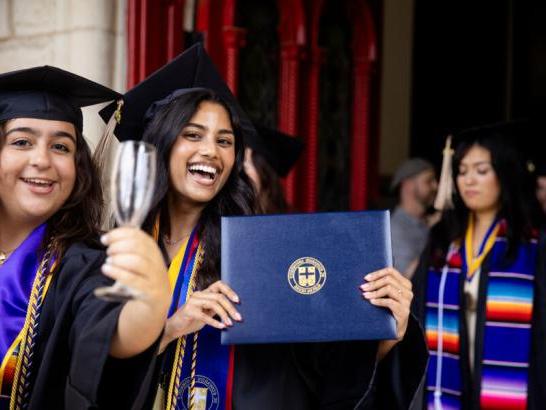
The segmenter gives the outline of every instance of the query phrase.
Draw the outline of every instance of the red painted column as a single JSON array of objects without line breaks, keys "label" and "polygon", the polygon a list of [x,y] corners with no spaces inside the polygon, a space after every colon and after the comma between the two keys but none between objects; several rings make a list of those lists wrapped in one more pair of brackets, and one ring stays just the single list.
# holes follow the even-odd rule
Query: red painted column
[{"label": "red painted column", "polygon": [[224,37],[223,35],[224,51],[224,77],[227,84],[235,96],[237,95],[238,85],[239,63],[239,58],[240,50],[245,44],[245,30],[234,26],[225,26],[223,29]]},{"label": "red painted column", "polygon": [[198,0],[196,7],[196,13],[195,30],[203,34],[203,42],[205,49],[209,50],[209,28],[211,23],[210,0]]},{"label": "red painted column", "polygon": [[[281,45],[280,64],[280,75],[279,82],[280,86],[278,98],[279,105],[278,108],[278,126],[279,130],[291,135],[298,135],[299,131],[298,126],[299,82],[301,47],[296,44],[290,43]],[[284,182],[286,200],[291,204],[296,204],[296,173],[293,169],[286,178]]]},{"label": "red painted column", "polygon": [[196,27],[197,31],[203,33],[204,41],[204,45],[219,71],[233,93],[236,95],[238,83],[239,55],[240,48],[244,46],[245,30],[235,26],[236,4],[236,0],[199,0],[197,4]]},{"label": "red painted column", "polygon": [[299,164],[305,165],[300,168],[301,176],[299,180],[302,192],[301,201],[301,210],[305,212],[315,212],[317,207],[318,187],[318,151],[319,145],[318,141],[319,131],[320,97],[320,69],[324,59],[324,51],[317,47],[315,47],[310,51],[309,62],[306,73],[307,79],[305,113],[305,141],[306,145],[303,157]]},{"label": "red painted column", "polygon": [[163,10],[156,3],[151,0],[141,0],[139,21],[141,34],[139,43],[140,51],[140,57],[138,61],[139,71],[139,76],[138,81],[141,81],[166,62],[165,53],[166,48],[165,35],[165,25],[158,24],[162,21]]},{"label": "red painted column", "polygon": [[141,81],[154,71],[166,63],[182,51],[183,19],[184,0],[174,0],[158,2],[154,0],[128,0],[127,15],[128,49],[127,85],[129,88]]},{"label": "red painted column", "polygon": [[224,19],[224,14],[229,8],[225,0],[198,0],[196,11],[196,23],[195,30],[203,34],[205,48],[222,76],[225,80],[225,55],[223,35]]},{"label": "red painted column", "polygon": [[349,13],[352,25],[352,49],[353,71],[352,78],[353,90],[351,134],[351,173],[350,196],[350,209],[355,210],[365,209],[368,205],[371,187],[370,180],[377,162],[371,156],[370,151],[373,147],[371,134],[372,130],[371,121],[373,120],[371,106],[372,93],[373,69],[376,58],[377,41],[373,16],[367,0],[358,0],[350,4]]},{"label": "red painted column", "polygon": [[319,163],[318,154],[319,150],[320,82],[320,74],[325,55],[324,50],[320,48],[319,43],[320,22],[324,7],[325,0],[308,0],[306,4],[306,19],[308,27],[309,41],[305,71],[303,82],[305,86],[305,111],[302,115],[304,119],[304,135],[306,145],[303,156],[298,167],[300,192],[300,206],[303,211],[308,212],[316,211],[318,203],[318,171]]},{"label": "red painted column", "polygon": [[184,9],[185,0],[173,0],[167,6],[166,14],[167,20],[167,61],[171,60],[183,51],[183,37],[184,33],[183,29]]},{"label": "red painted column", "polygon": [[140,14],[140,0],[128,0],[127,9],[127,48],[128,46],[127,55],[127,87],[130,88],[137,84],[140,78],[139,66],[137,63],[140,57],[140,35],[141,33],[139,29],[138,18]]},{"label": "red painted column", "polygon": [[237,0],[222,0],[223,4],[222,11],[222,28],[223,62],[223,74],[226,82],[234,95],[237,95],[238,88],[239,68],[239,61],[240,49],[245,46],[245,40],[246,30],[236,26],[236,14]]},{"label": "red painted column", "polygon": [[361,210],[366,208],[368,202],[369,172],[368,174],[369,158],[370,118],[370,109],[369,109],[371,85],[371,62],[365,57],[359,57],[353,59],[353,90],[352,113],[351,140],[351,175],[350,198],[350,206],[351,210]]}]

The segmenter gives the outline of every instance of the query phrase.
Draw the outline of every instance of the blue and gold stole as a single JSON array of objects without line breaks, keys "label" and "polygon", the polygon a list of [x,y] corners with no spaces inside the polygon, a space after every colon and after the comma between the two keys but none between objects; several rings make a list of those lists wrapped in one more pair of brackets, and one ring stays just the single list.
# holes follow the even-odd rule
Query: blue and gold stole
[{"label": "blue and gold stole", "polygon": [[[535,274],[538,254],[536,238],[520,245],[514,260],[508,264],[504,261],[506,250],[506,221],[501,221],[494,224],[484,239],[480,250],[482,254],[490,254],[489,271],[487,275],[486,308],[486,320],[483,331],[483,349],[481,353],[480,409],[525,409],[527,405],[527,391]],[[427,276],[426,311],[425,328],[431,358],[427,372],[427,399],[428,409],[460,409],[463,379],[460,364],[460,337],[461,321],[466,320],[460,303],[461,288],[465,280],[476,271],[465,250],[466,246],[455,242],[450,245],[443,269],[430,268]],[[490,249],[487,253],[488,242]]]},{"label": "blue and gold stole", "polygon": [[[201,331],[183,337],[177,340],[168,386],[166,409],[225,409],[230,403],[230,363],[232,359],[229,347],[220,345],[220,331],[209,326],[205,326]],[[169,313],[169,317],[186,302],[195,289],[196,276],[204,256],[203,250],[199,243],[200,242],[195,228],[185,244],[183,244],[169,267],[169,280],[174,293]]]},{"label": "blue and gold stole", "polygon": [[40,256],[40,246],[43,240],[46,228],[45,224],[36,228],[0,267],[0,356],[2,360],[0,370],[0,410],[10,408],[15,408],[23,404],[27,392],[23,389],[14,388],[19,385],[26,386],[32,367],[32,352],[38,336],[37,331],[42,303],[52,278],[49,267],[49,253]]}]

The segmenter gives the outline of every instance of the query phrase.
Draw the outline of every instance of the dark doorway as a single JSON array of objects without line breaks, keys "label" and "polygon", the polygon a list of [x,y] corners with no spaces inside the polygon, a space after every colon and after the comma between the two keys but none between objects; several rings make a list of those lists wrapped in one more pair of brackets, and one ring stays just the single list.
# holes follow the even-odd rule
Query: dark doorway
[{"label": "dark doorway", "polygon": [[278,102],[277,98],[279,57],[278,16],[276,0],[265,0],[257,2],[252,0],[237,0],[237,15],[238,25],[246,29],[246,42],[245,47],[241,49],[240,60],[238,97],[241,105],[254,123],[271,128],[277,129],[277,122]]},{"label": "dark doorway", "polygon": [[346,9],[344,2],[331,0],[326,3],[320,22],[319,46],[325,50],[325,61],[321,68],[320,81],[319,152],[319,180],[318,210],[325,211],[334,211],[347,210],[349,205],[350,159],[351,82],[351,52],[350,48],[351,40],[350,24],[346,16]]},{"label": "dark doorway", "polygon": [[522,138],[526,138],[540,151],[543,146],[543,126],[540,117],[546,107],[546,2],[517,2],[513,0],[504,0],[481,2],[466,0],[436,2],[432,1],[416,0],[415,19],[412,128],[411,137],[411,155],[427,157],[439,165],[444,140],[447,134],[469,127],[509,120],[528,120],[529,126]]}]

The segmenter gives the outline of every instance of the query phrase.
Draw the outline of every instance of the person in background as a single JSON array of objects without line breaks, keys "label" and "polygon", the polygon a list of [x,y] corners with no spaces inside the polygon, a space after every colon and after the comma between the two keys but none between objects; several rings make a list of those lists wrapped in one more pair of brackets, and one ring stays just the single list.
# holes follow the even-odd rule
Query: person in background
[{"label": "person in background", "polygon": [[428,212],[432,205],[437,191],[437,181],[433,164],[421,158],[412,158],[401,164],[394,174],[391,184],[391,190],[397,192],[399,201],[391,217],[391,227],[394,267],[403,273],[406,277],[411,278],[416,267],[420,256],[427,242],[431,221]]},{"label": "person in background", "polygon": [[536,167],[535,172],[535,179],[536,183],[535,188],[535,192],[538,203],[539,201],[540,208],[546,216],[546,163],[541,161]]},{"label": "person in background", "polygon": [[281,182],[281,178],[286,177],[299,158],[304,148],[304,142],[299,138],[290,136],[273,129],[264,127],[257,127],[257,134],[249,136],[245,141],[244,171],[249,177],[257,194],[258,206],[258,212],[268,214],[288,212],[290,208],[285,199]]},{"label": "person in background", "polygon": [[532,209],[534,205],[530,174],[524,165],[523,154],[516,146],[526,135],[510,133],[510,124],[495,124],[490,126],[471,129],[455,135],[454,154],[449,141],[444,152],[444,163],[436,206],[444,210],[441,221],[432,228],[428,245],[413,279],[415,294],[412,309],[425,328],[431,359],[428,366],[423,409],[543,409],[546,402],[546,350],[544,346],[546,332],[545,255],[544,236],[535,229]]},{"label": "person in background", "polygon": [[[121,228],[110,232],[101,239],[108,247],[108,260],[100,241],[99,219],[102,205],[102,192],[98,175],[82,133],[83,124],[81,107],[108,101],[120,97],[117,93],[99,84],[57,68],[47,66],[0,74],[0,409],[75,409],[140,407],[138,395],[145,386],[146,375],[153,362],[168,309],[169,290],[166,269],[159,250],[150,236],[137,229]],[[107,302],[94,297],[96,287],[110,285],[112,280],[101,274],[101,265],[105,274],[138,291],[141,296],[124,304]]]}]

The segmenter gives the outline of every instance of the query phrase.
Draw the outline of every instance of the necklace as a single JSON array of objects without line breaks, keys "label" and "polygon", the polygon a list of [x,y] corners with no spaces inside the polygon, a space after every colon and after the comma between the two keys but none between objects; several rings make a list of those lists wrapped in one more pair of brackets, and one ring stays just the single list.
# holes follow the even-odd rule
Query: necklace
[{"label": "necklace", "polygon": [[175,245],[181,242],[185,239],[191,235],[191,233],[181,237],[180,239],[172,240],[166,235],[163,235],[163,240],[166,245],[171,246]]},{"label": "necklace", "polygon": [[495,243],[500,224],[496,221],[491,225],[482,241],[482,245],[476,250],[473,245],[474,218],[472,214],[469,217],[469,221],[465,238],[465,256],[467,267],[467,280],[470,281],[475,272],[476,272]]}]

